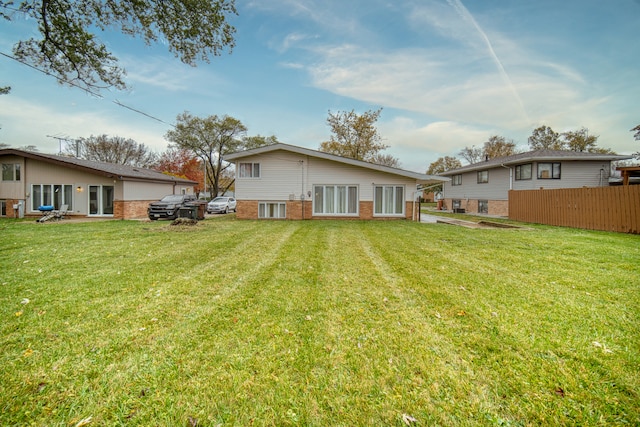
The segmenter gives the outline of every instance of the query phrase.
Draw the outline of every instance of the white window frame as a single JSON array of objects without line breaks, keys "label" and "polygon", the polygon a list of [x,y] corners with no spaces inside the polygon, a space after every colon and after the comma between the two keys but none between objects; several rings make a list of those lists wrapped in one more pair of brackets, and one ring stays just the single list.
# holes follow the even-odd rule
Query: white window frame
[{"label": "white window frame", "polygon": [[313,185],[313,204],[312,211],[314,216],[326,216],[355,217],[359,216],[359,186],[352,184],[338,184],[322,185]]},{"label": "white window frame", "polygon": [[456,174],[458,175],[453,175],[452,178],[451,185],[454,186],[462,185],[462,174]]},{"label": "white window frame", "polygon": [[254,162],[240,162],[238,165],[238,177],[241,178],[253,178],[253,179],[261,177],[261,172],[260,163]]},{"label": "white window frame", "polygon": [[[375,185],[373,189],[373,217],[390,217],[405,217],[406,197],[406,189],[404,185]],[[401,194],[397,193],[401,190]]]},{"label": "white window frame", "polygon": [[[73,201],[74,197],[73,192],[73,185],[69,184],[31,184],[31,212],[37,212],[39,207],[45,205],[53,205],[57,210],[63,205],[67,205],[69,210],[73,210]],[[38,195],[38,199],[36,199],[36,195]],[[56,204],[56,198],[58,199]]]},{"label": "white window frame", "polygon": [[[268,202],[259,202],[258,207],[258,219],[286,219],[286,202]],[[275,212],[277,213],[275,215],[271,214]]]},{"label": "white window frame", "polygon": [[477,171],[477,183],[480,184],[484,184],[489,183],[489,171],[487,170]]},{"label": "white window frame", "polygon": [[[0,180],[7,182],[17,182],[21,181],[21,168],[19,163],[3,163],[1,169],[0,174]],[[5,180],[5,174],[7,174],[10,173],[12,177],[8,177]]]}]

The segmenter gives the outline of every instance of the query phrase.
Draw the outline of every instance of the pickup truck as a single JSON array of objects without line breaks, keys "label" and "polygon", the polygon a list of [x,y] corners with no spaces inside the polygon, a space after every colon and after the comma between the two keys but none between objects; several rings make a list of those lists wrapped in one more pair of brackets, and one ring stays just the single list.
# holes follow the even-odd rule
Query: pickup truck
[{"label": "pickup truck", "polygon": [[178,216],[178,212],[180,208],[188,204],[196,201],[195,195],[182,195],[178,194],[176,195],[170,195],[164,196],[161,200],[150,204],[147,210],[149,219],[153,220],[162,219],[176,219]]}]

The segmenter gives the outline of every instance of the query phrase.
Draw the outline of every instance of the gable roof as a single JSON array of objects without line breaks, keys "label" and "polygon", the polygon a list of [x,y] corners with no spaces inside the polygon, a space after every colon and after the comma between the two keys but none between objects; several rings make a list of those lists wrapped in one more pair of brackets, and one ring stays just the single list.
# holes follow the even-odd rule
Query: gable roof
[{"label": "gable roof", "polygon": [[439,175],[448,176],[473,171],[490,169],[505,166],[534,162],[567,161],[608,161],[623,160],[631,158],[633,156],[611,154],[580,152],[561,150],[536,150],[503,157],[494,158],[443,172]]},{"label": "gable roof", "polygon": [[419,173],[372,163],[305,148],[281,143],[277,143],[257,148],[224,155],[224,161],[234,161],[251,156],[278,151],[286,151],[303,155],[345,164],[404,177],[417,180],[421,184],[435,184],[450,180],[451,179],[439,176],[429,175]]},{"label": "gable roof", "polygon": [[0,149],[0,157],[6,155],[14,155],[42,161],[53,164],[94,174],[115,178],[122,180],[135,181],[167,182],[183,184],[198,184],[193,181],[169,175],[150,169],[117,164],[91,161],[77,158],[8,148],[9,149]]}]

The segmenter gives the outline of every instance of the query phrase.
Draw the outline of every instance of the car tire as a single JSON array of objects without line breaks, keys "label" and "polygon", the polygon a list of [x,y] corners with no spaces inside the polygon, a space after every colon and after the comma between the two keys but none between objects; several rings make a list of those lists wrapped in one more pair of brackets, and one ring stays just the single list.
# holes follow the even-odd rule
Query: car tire
[{"label": "car tire", "polygon": [[224,214],[228,214],[229,212],[229,208],[227,207],[229,206],[225,207],[224,212]]}]

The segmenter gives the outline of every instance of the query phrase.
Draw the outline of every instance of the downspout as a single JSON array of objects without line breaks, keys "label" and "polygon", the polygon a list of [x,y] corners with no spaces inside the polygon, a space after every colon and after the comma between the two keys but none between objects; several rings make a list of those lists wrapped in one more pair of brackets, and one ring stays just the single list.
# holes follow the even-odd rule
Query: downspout
[{"label": "downspout", "polygon": [[300,195],[301,205],[301,219],[304,220],[305,218],[305,207],[304,182],[304,160],[300,160],[301,170],[301,191]]},{"label": "downspout", "polygon": [[512,190],[513,188],[513,169],[504,165],[505,164],[501,164],[501,167],[509,169],[509,190]]}]

